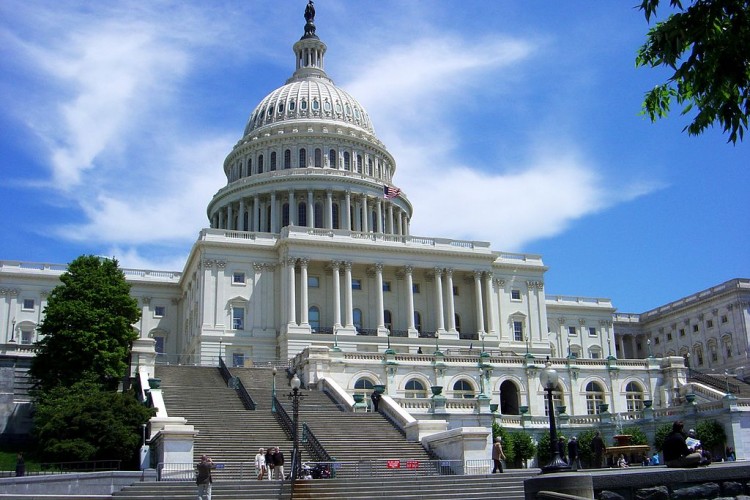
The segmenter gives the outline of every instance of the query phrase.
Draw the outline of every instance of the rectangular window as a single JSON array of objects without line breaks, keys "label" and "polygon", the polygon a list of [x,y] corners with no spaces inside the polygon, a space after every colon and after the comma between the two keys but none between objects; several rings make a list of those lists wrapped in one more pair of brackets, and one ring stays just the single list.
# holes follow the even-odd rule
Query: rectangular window
[{"label": "rectangular window", "polygon": [[389,281],[384,281],[383,284],[383,292],[391,292],[391,282]]},{"label": "rectangular window", "polygon": [[361,279],[352,279],[352,290],[361,290],[362,288],[362,284]]},{"label": "rectangular window", "polygon": [[412,288],[413,293],[417,294],[420,293],[420,284],[418,283],[413,283]]},{"label": "rectangular window", "polygon": [[232,366],[235,367],[243,367],[244,365],[244,353],[233,353],[232,356]]},{"label": "rectangular window", "polygon": [[685,335],[685,329],[683,328],[682,327],[679,331],[679,333],[680,337],[684,337]]},{"label": "rectangular window", "polygon": [[155,350],[156,354],[162,354],[165,352],[164,348],[164,340],[165,340],[163,336],[156,336],[155,338],[154,336],[155,344]]},{"label": "rectangular window", "polygon": [[667,340],[670,341],[672,340],[672,334],[673,333],[669,332],[667,334]]},{"label": "rectangular window", "polygon": [[20,340],[21,344],[28,345],[32,343],[33,336],[34,332],[34,330],[30,329],[23,329],[21,332],[21,336]]},{"label": "rectangular window", "polygon": [[706,323],[706,327],[709,328],[713,328],[713,320],[707,320]]},{"label": "rectangular window", "polygon": [[656,346],[660,344],[660,338],[658,337],[656,337],[654,341]]},{"label": "rectangular window", "polygon": [[245,311],[244,307],[233,306],[232,309],[232,328],[235,330],[244,330]]},{"label": "rectangular window", "polygon": [[512,289],[511,292],[511,300],[518,301],[522,300],[521,299],[521,294],[520,290],[516,289]]},{"label": "rectangular window", "polygon": [[723,324],[728,322],[728,317],[726,315],[722,315],[724,316],[721,316],[721,323]]},{"label": "rectangular window", "polygon": [[589,335],[593,337],[597,336],[597,331],[595,327],[589,327]]},{"label": "rectangular window", "polygon": [[245,284],[246,277],[244,272],[235,272],[234,271],[232,280],[233,284]]},{"label": "rectangular window", "polygon": [[453,295],[455,296],[459,296],[459,287],[457,286],[453,286]]},{"label": "rectangular window", "polygon": [[166,309],[165,306],[155,306],[154,311],[154,317],[160,318],[165,316]]},{"label": "rectangular window", "polygon": [[320,286],[320,281],[319,277],[315,276],[308,276],[308,287],[311,288],[319,288]]},{"label": "rectangular window", "polygon": [[637,342],[636,344],[636,348],[638,352],[642,351],[642,346],[641,342]]},{"label": "rectangular window", "polygon": [[568,334],[572,336],[575,336],[577,332],[576,331],[576,327],[572,326],[569,326],[568,329]]},{"label": "rectangular window", "polygon": [[33,310],[35,305],[35,300],[33,299],[24,299],[23,302],[23,310]]},{"label": "rectangular window", "polygon": [[698,332],[699,330],[699,326],[698,324],[694,324],[692,330],[694,332]]},{"label": "rectangular window", "polygon": [[514,335],[514,340],[517,341],[522,341],[524,340],[523,335],[523,322],[519,321],[514,321],[513,323]]},{"label": "rectangular window", "polygon": [[597,351],[592,351],[591,354],[591,358],[594,359],[600,359],[600,353]]}]

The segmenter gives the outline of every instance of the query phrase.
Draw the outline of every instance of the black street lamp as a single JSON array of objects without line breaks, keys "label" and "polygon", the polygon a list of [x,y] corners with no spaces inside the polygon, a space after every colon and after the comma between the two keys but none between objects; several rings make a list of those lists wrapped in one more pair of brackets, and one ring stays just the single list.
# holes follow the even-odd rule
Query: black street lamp
[{"label": "black street lamp", "polygon": [[551,367],[551,363],[548,359],[540,375],[540,381],[547,394],[546,394],[548,405],[550,432],[550,449],[552,457],[551,461],[545,466],[541,468],[543,473],[569,471],[570,467],[560,456],[559,450],[555,419],[555,413],[552,392],[557,385],[559,378],[557,372]]},{"label": "black street lamp", "polygon": [[300,397],[299,390],[301,382],[296,372],[290,382],[292,393],[288,395],[292,400],[292,404],[293,416],[292,420],[293,430],[293,442],[292,465],[291,475],[293,479],[299,478],[299,464],[301,460],[299,449],[299,401]]},{"label": "black street lamp", "polygon": [[11,336],[9,340],[9,343],[14,343],[16,342],[14,337],[15,331],[16,320],[14,317],[12,321]]},{"label": "black street lamp", "polygon": [[276,382],[277,368],[274,366],[272,370],[273,375],[272,392],[272,406],[271,404],[272,413],[276,413]]}]

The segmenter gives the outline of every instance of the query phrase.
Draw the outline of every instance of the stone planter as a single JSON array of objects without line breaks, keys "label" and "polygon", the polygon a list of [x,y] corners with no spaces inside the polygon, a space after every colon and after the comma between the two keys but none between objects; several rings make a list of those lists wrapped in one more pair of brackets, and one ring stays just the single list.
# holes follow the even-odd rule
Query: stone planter
[{"label": "stone planter", "polygon": [[373,387],[374,391],[380,394],[383,394],[385,390],[385,385],[374,385]]},{"label": "stone planter", "polygon": [[362,394],[354,394],[353,397],[355,404],[360,404],[364,402],[364,395]]},{"label": "stone planter", "polygon": [[431,386],[431,389],[433,396],[440,396],[442,392],[443,387],[441,386]]},{"label": "stone planter", "polygon": [[644,400],[643,403],[645,408],[651,408],[653,404],[653,400],[647,399],[648,400]]},{"label": "stone planter", "polygon": [[632,435],[614,435],[613,437],[616,443],[616,446],[627,446],[631,445]]},{"label": "stone planter", "polygon": [[497,412],[499,407],[499,404],[490,404],[490,411],[493,413]]},{"label": "stone planter", "polygon": [[696,396],[696,395],[691,393],[685,395],[685,398],[688,404],[691,404],[695,402]]},{"label": "stone planter", "polygon": [[519,410],[522,416],[523,415],[529,412],[529,407],[527,406],[521,406],[520,405]]},{"label": "stone planter", "polygon": [[557,413],[560,414],[565,414],[566,410],[566,406],[564,405],[559,405],[561,406],[557,406]]},{"label": "stone planter", "polygon": [[599,410],[600,414],[603,413],[607,413],[609,405],[605,403],[601,403],[603,404],[599,404]]},{"label": "stone planter", "polygon": [[161,380],[160,378],[149,378],[148,380],[149,388],[152,389],[158,389],[160,388]]}]

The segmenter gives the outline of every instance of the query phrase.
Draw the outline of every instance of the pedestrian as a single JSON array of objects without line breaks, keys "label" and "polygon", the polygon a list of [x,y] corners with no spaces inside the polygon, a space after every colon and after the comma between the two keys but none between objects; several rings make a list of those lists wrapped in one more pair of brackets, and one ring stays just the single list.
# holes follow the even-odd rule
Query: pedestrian
[{"label": "pedestrian", "polygon": [[602,438],[601,437],[600,431],[596,431],[595,435],[592,439],[591,444],[591,451],[594,456],[594,468],[601,468],[603,456],[606,451],[606,447]]},{"label": "pedestrian", "polygon": [[198,500],[211,500],[212,478],[211,470],[215,469],[215,465],[210,457],[206,455],[202,455],[201,460],[197,465],[197,472],[196,483],[198,487]]},{"label": "pedestrian", "polygon": [[682,467],[697,467],[701,461],[701,453],[698,451],[691,451],[686,443],[686,436],[684,432],[684,423],[681,421],[674,421],[671,432],[665,439],[662,448],[664,459],[666,466],[671,468]]},{"label": "pedestrian", "polygon": [[18,452],[17,457],[15,473],[16,477],[21,477],[25,475],[25,464],[24,457],[22,452]]},{"label": "pedestrian", "polygon": [[273,453],[274,467],[275,479],[283,481],[285,479],[284,470],[284,457],[279,447],[275,447],[274,454]]},{"label": "pedestrian", "polygon": [[581,466],[579,454],[579,447],[576,436],[572,436],[567,446],[568,449],[569,465],[571,465],[574,470],[578,470]]},{"label": "pedestrian", "polygon": [[502,473],[504,472],[502,462],[506,458],[502,446],[502,438],[498,436],[494,438],[492,454],[492,458],[494,466],[492,472],[493,474],[497,472]]},{"label": "pedestrian", "polygon": [[266,460],[267,477],[269,481],[275,477],[273,473],[275,464],[273,455],[275,451],[275,447],[271,447],[267,449],[265,458]]},{"label": "pedestrian", "polygon": [[265,449],[261,447],[255,457],[255,467],[257,479],[261,480],[265,477],[266,473],[266,468]]},{"label": "pedestrian", "polygon": [[378,412],[378,408],[380,401],[382,397],[380,393],[377,391],[373,391],[372,395],[371,393],[371,398],[374,412]]},{"label": "pedestrian", "polygon": [[629,466],[625,458],[624,454],[620,454],[620,455],[617,462],[617,466],[620,468],[628,468]]}]

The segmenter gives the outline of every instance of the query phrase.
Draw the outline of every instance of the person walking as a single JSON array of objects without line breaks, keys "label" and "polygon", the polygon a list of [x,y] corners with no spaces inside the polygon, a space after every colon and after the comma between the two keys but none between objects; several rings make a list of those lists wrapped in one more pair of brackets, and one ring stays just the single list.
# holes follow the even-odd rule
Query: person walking
[{"label": "person walking", "polygon": [[557,447],[558,453],[561,460],[567,463],[569,462],[566,458],[566,445],[564,437],[563,438],[562,436],[558,438]]},{"label": "person walking", "polygon": [[266,452],[264,448],[260,448],[258,452],[255,457],[255,468],[256,472],[257,480],[261,480],[265,477],[266,473],[266,457],[265,459]]},{"label": "person walking", "polygon": [[497,472],[502,473],[504,472],[502,462],[506,458],[502,446],[502,438],[499,436],[494,438],[494,442],[492,452],[492,458],[494,466],[492,472],[493,474]]},{"label": "person walking", "polygon": [[197,465],[197,472],[196,483],[198,487],[198,500],[211,500],[212,478],[211,470],[216,468],[211,458],[206,455],[202,455],[201,460]]},{"label": "person walking", "polygon": [[22,452],[17,453],[17,459],[16,463],[15,474],[16,477],[21,477],[25,475],[25,464],[24,457]]},{"label": "person walking", "polygon": [[380,393],[377,391],[373,391],[372,395],[371,393],[371,398],[374,412],[378,412],[379,403],[380,403],[382,397]]},{"label": "person walking", "polygon": [[275,447],[268,448],[265,456],[266,464],[267,476],[268,480],[272,480],[274,477],[274,467],[275,465],[273,456],[275,451]]},{"label": "person walking", "polygon": [[274,464],[274,473],[275,479],[283,481],[285,479],[284,470],[284,457],[279,447],[275,447],[273,456]]},{"label": "person walking", "polygon": [[579,447],[576,436],[572,436],[567,445],[568,450],[569,464],[574,471],[582,468],[580,462],[579,451]]},{"label": "person walking", "polygon": [[601,468],[602,464],[603,456],[606,451],[606,447],[602,438],[601,437],[600,431],[596,431],[594,437],[591,442],[591,450],[594,456],[594,468]]}]

